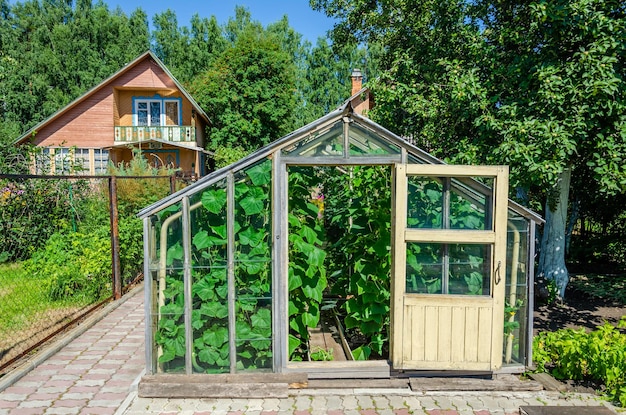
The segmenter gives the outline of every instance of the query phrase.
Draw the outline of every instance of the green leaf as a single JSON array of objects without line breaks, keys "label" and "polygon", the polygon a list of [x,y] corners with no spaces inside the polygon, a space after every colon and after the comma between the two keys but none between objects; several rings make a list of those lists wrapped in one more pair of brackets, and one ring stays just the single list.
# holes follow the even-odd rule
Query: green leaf
[{"label": "green leaf", "polygon": [[368,346],[363,345],[351,351],[355,360],[367,360],[369,357],[371,353],[371,348]]},{"label": "green leaf", "polygon": [[172,263],[176,260],[182,260],[184,255],[183,247],[182,246],[179,240],[178,242],[177,240],[176,244],[168,248],[167,253],[166,262],[168,266],[174,264]]},{"label": "green leaf", "polygon": [[300,339],[289,333],[289,337],[288,354],[291,356],[298,347],[300,347],[301,343]]},{"label": "green leaf", "polygon": [[256,186],[262,186],[268,184],[271,180],[271,176],[272,164],[270,160],[266,161],[246,170],[246,173],[252,182]]},{"label": "green leaf", "polygon": [[203,303],[200,308],[201,313],[208,316],[217,318],[222,319],[226,318],[228,315],[228,309],[227,305],[221,303],[216,301],[212,301],[214,302]]},{"label": "green leaf", "polygon": [[203,207],[212,213],[217,214],[221,212],[224,208],[226,204],[227,197],[225,189],[210,189],[203,192],[201,200]]},{"label": "green leaf", "polygon": [[239,203],[242,208],[247,216],[255,215],[263,211],[265,206],[265,200],[267,199],[267,195],[262,189],[256,188],[251,188],[250,191],[245,198],[242,199]]}]

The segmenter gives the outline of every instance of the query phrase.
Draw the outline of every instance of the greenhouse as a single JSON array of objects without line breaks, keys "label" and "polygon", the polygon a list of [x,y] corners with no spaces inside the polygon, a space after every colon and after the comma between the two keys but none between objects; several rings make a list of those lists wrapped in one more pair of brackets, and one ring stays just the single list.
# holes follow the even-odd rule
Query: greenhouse
[{"label": "greenhouse", "polygon": [[144,227],[147,375],[173,374],[304,373],[310,378],[388,378],[394,374],[427,371],[521,372],[530,363],[532,338],[533,261],[536,224],[544,223],[540,216],[508,199],[508,167],[498,166],[457,166],[444,163],[368,119],[353,112],[350,103],[141,211]]}]

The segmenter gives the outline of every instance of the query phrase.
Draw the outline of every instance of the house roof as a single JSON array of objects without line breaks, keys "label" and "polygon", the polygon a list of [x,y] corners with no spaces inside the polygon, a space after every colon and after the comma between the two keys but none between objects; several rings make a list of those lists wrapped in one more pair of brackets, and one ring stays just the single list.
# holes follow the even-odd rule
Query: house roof
[{"label": "house roof", "polygon": [[[351,157],[354,162],[361,164],[390,164],[411,158],[415,162],[429,164],[445,164],[445,163],[367,118],[354,113],[349,100],[330,113],[273,142],[236,162],[213,172],[191,185],[145,208],[138,213],[138,217],[145,218],[180,201],[185,197],[194,194],[207,188],[226,177],[230,172],[235,173],[265,158],[274,154],[278,155],[285,151],[290,151],[300,143],[304,143],[302,154],[311,150],[310,143],[314,142],[340,120],[348,118],[371,133],[379,139],[398,149],[399,153],[385,156],[369,155],[365,157]],[[541,216],[509,199],[509,208],[521,216],[540,224],[545,223]],[[331,165],[346,163],[347,160],[336,157],[302,157],[302,161],[309,164],[315,164],[319,163]],[[473,187],[487,189],[487,187],[477,181],[473,181]]]},{"label": "house roof", "polygon": [[176,86],[181,92],[185,98],[189,100],[198,115],[210,124],[211,122],[206,113],[173,75],[159,58],[151,51],[147,51],[129,63],[112,75],[104,80],[99,84],[76,99],[27,131],[16,140],[13,144],[21,144],[38,130],[52,122],[80,103],[87,99],[106,85],[138,64],[147,58],[152,58],[156,63],[172,80]]}]

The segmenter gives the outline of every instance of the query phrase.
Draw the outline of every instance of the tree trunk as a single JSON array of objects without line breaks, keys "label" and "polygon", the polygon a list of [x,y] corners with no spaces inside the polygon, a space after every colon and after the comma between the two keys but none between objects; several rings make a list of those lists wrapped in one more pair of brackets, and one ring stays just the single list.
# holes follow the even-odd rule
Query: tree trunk
[{"label": "tree trunk", "polygon": [[555,282],[560,298],[564,298],[566,287],[569,281],[569,275],[565,264],[566,244],[566,234],[567,212],[571,173],[571,169],[565,169],[559,177],[557,182],[552,192],[547,198],[545,223],[542,237],[538,271],[538,276]]}]

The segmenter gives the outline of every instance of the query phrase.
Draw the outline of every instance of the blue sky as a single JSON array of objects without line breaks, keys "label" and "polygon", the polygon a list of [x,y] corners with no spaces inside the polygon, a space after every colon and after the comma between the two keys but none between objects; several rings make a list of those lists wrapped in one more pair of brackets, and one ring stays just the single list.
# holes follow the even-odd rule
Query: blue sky
[{"label": "blue sky", "polygon": [[201,17],[208,17],[215,15],[220,24],[225,23],[229,18],[234,16],[235,5],[240,5],[249,9],[253,20],[259,21],[265,26],[281,19],[283,15],[287,15],[291,26],[305,38],[315,44],[318,37],[326,37],[326,32],[333,27],[333,20],[327,17],[321,12],[314,11],[310,8],[308,0],[181,0],[174,1],[168,0],[105,0],[111,9],[115,9],[118,5],[127,15],[140,6],[147,13],[150,23],[154,14],[162,12],[170,8],[176,13],[179,26],[188,26],[192,15],[197,12]]}]

